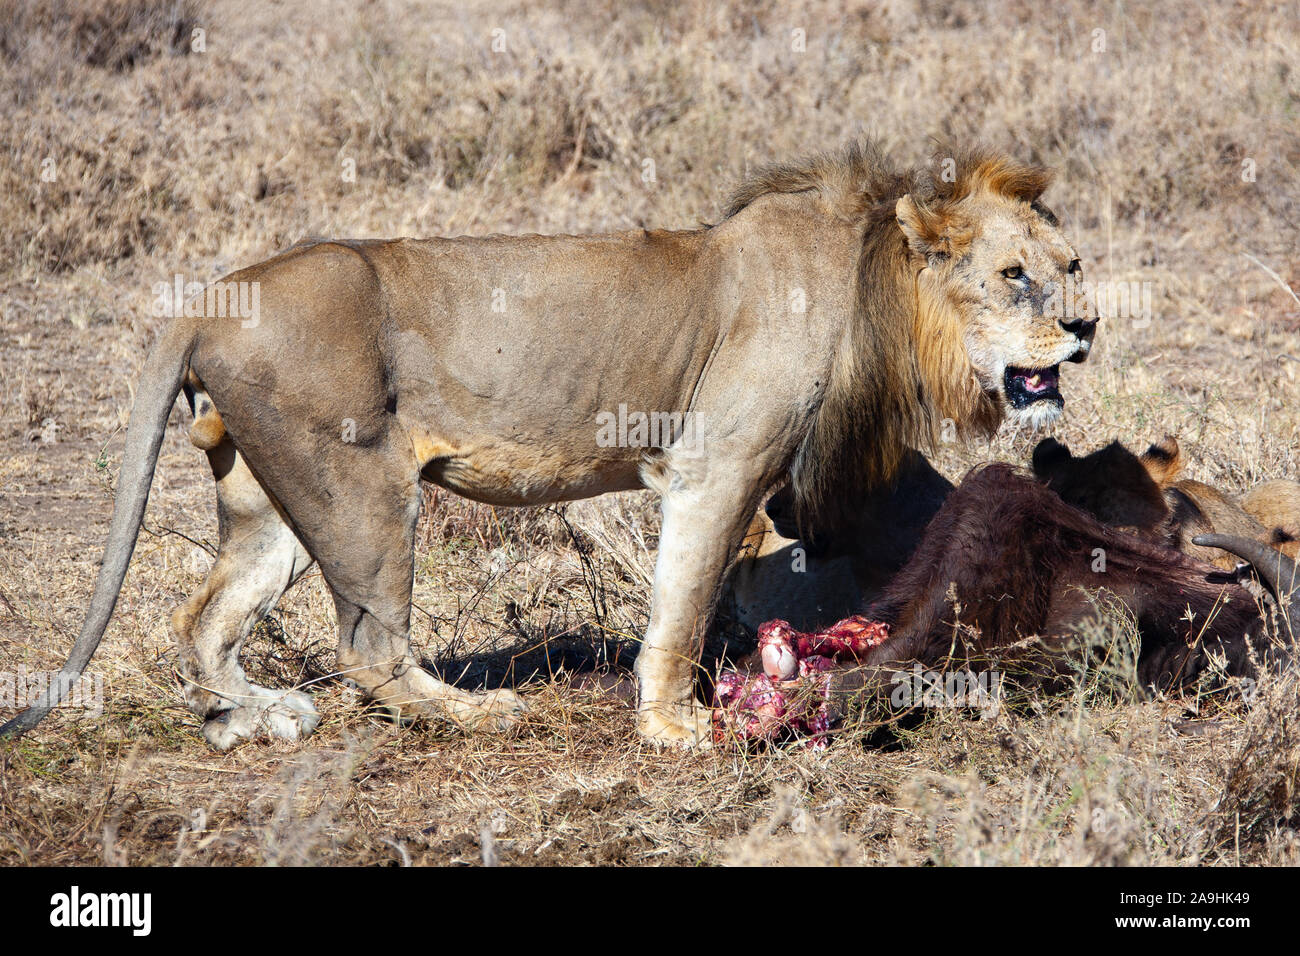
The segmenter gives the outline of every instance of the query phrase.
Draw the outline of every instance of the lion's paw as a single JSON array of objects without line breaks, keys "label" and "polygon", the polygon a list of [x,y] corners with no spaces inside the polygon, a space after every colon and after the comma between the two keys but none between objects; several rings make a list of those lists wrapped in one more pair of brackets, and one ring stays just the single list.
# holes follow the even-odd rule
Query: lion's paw
[{"label": "lion's paw", "polygon": [[660,707],[644,707],[639,717],[639,730],[642,736],[656,746],[706,749],[712,746],[713,727],[711,711],[703,706],[697,705],[667,709]]},{"label": "lion's paw", "polygon": [[504,730],[515,724],[528,710],[526,703],[519,695],[512,691],[504,689],[477,693],[472,704],[458,708],[455,716],[471,730]]},{"label": "lion's paw", "polygon": [[296,741],[310,735],[319,723],[319,715],[308,696],[302,692],[287,690],[274,690],[253,685],[250,701],[234,707],[205,722],[202,732],[210,745],[219,750],[228,750],[243,740],[265,735],[285,740]]}]

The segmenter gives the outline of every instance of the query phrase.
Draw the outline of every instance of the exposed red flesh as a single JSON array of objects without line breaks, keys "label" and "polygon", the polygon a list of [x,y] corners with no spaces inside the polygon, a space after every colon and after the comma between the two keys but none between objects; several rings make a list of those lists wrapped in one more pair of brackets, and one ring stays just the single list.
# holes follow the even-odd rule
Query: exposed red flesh
[{"label": "exposed red flesh", "polygon": [[759,657],[764,672],[755,674],[727,670],[719,675],[715,689],[714,736],[716,743],[730,739],[778,741],[792,736],[806,738],[809,746],[820,749],[828,744],[827,734],[834,722],[830,709],[830,673],[839,663],[859,661],[873,648],[886,641],[889,635],[888,625],[856,615],[814,633],[799,632],[783,620],[773,620],[759,627]]}]

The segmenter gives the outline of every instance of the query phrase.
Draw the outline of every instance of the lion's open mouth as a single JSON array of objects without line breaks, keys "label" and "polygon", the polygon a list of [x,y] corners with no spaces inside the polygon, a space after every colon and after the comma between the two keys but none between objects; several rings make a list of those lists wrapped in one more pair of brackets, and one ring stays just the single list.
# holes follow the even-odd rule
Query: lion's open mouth
[{"label": "lion's open mouth", "polygon": [[1013,367],[1007,367],[1004,374],[1004,390],[1008,401],[1013,408],[1020,409],[1037,402],[1048,401],[1063,406],[1064,400],[1059,390],[1059,364],[1046,369],[1024,369]]}]

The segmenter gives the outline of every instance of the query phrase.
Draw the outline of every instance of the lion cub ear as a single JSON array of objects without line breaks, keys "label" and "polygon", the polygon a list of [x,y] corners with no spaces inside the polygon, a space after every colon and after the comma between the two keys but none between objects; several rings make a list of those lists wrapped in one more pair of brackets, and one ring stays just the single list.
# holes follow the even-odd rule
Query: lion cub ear
[{"label": "lion cub ear", "polygon": [[1141,455],[1139,460],[1153,481],[1162,488],[1173,482],[1182,470],[1183,464],[1180,447],[1175,437],[1167,434],[1159,443],[1154,443]]},{"label": "lion cub ear", "polygon": [[915,201],[909,193],[899,199],[896,204],[896,219],[912,250],[928,258],[932,256],[944,257],[957,255],[964,251],[972,237],[972,231],[968,225],[942,209],[936,210]]}]

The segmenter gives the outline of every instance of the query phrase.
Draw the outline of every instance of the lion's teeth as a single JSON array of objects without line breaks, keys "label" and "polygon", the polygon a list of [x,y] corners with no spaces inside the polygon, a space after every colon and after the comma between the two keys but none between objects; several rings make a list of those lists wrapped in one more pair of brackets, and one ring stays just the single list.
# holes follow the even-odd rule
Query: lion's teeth
[{"label": "lion's teeth", "polygon": [[1027,379],[1027,384],[1031,387],[1035,387],[1039,385],[1040,379],[1040,375],[1036,374]]}]

